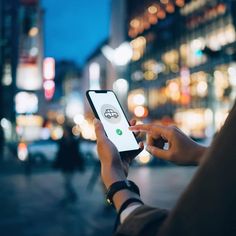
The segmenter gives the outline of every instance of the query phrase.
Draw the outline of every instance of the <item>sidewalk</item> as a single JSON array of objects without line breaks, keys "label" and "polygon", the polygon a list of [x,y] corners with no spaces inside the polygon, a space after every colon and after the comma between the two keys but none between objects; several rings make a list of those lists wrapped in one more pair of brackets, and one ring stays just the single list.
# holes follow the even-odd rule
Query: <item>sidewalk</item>
[{"label": "sidewalk", "polygon": [[[1,190],[0,195],[0,235],[5,236],[11,236],[15,235],[20,236],[95,236],[100,235],[107,236],[111,235],[112,229],[116,215],[114,210],[105,207],[102,189],[99,180],[95,185],[93,192],[88,192],[86,188],[91,172],[90,170],[83,174],[77,174],[76,179],[76,188],[80,197],[78,203],[66,205],[60,204],[63,197],[62,180],[60,173],[54,172],[35,174],[30,177],[18,174],[1,176],[0,181]],[[195,168],[188,168],[167,167],[163,168],[136,168],[131,170],[131,177],[140,186],[142,195],[144,202],[155,206],[167,208],[173,207],[177,198],[191,178],[192,174],[195,172]]]}]

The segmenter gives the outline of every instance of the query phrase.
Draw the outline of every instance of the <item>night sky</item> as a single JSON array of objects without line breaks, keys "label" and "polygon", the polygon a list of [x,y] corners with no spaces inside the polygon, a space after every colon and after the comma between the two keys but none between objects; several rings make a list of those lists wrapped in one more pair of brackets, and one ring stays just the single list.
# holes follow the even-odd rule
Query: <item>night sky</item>
[{"label": "night sky", "polygon": [[74,60],[82,66],[86,59],[101,42],[107,38],[109,34],[110,8],[110,4],[111,0],[42,0],[42,6],[45,10],[44,22],[45,22],[44,28],[45,50],[45,56],[52,56],[59,60],[64,59]]}]

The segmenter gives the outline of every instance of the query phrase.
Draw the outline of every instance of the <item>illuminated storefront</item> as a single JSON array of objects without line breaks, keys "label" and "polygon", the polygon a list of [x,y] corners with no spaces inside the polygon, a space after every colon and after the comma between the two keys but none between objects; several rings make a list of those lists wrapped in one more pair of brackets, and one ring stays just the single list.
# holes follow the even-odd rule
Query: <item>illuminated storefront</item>
[{"label": "illuminated storefront", "polygon": [[[163,120],[167,118],[193,137],[200,138],[210,137],[221,127],[236,96],[236,66],[234,62],[236,53],[235,47],[236,43],[235,17],[232,13],[231,1],[204,1],[200,0],[190,1],[181,0],[177,1],[143,1],[143,6],[135,7],[135,1],[130,1],[129,11],[128,34],[133,51],[133,57],[127,72],[131,90],[128,97],[128,105],[129,111],[139,118],[144,119],[146,115],[153,120]],[[138,114],[135,108],[142,106],[142,113],[140,108]]]},{"label": "illuminated storefront", "polygon": [[43,51],[42,44],[43,46],[42,37],[43,34],[42,29],[42,10],[38,0],[29,1],[25,0],[21,0],[19,8],[19,20],[21,27],[19,28],[18,57],[19,55],[16,77],[16,93],[14,97],[16,120],[16,131],[20,140],[27,141],[32,141],[41,138],[41,134],[43,122],[43,118],[39,113],[40,99],[42,99],[39,95],[43,87]]}]

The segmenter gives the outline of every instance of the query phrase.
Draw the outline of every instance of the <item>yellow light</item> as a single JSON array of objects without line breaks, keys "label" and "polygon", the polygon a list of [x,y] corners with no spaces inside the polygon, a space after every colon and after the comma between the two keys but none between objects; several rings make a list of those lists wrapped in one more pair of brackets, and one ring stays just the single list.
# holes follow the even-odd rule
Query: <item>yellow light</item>
[{"label": "yellow light", "polygon": [[157,16],[153,15],[151,15],[148,19],[150,24],[151,24],[155,25],[158,21],[158,20]]},{"label": "yellow light", "polygon": [[51,133],[51,137],[53,140],[57,140],[62,138],[63,134],[63,130],[61,126],[58,126],[54,128],[53,129]]},{"label": "yellow light", "polygon": [[37,27],[32,27],[29,31],[29,33],[28,33],[30,37],[34,37],[38,34],[38,30],[39,31]]},{"label": "yellow light", "polygon": [[[146,28],[146,30],[150,28],[151,25],[150,24],[148,20],[146,18],[143,22],[143,26],[145,30]],[[141,31],[140,33],[142,33]]]},{"label": "yellow light", "polygon": [[82,125],[84,123],[85,119],[83,115],[82,114],[78,114],[73,118],[75,119],[73,119],[76,124],[78,125]]},{"label": "yellow light", "polygon": [[183,7],[185,3],[184,0],[176,0],[176,5],[180,7]]},{"label": "yellow light", "polygon": [[18,144],[17,153],[19,160],[23,161],[27,160],[28,156],[28,149],[26,144],[22,142]]},{"label": "yellow light", "polygon": [[157,16],[158,18],[163,19],[167,16],[166,15],[165,11],[161,10],[159,12],[158,10]]},{"label": "yellow light", "polygon": [[148,111],[147,108],[146,108],[142,106],[137,106],[136,108],[135,106],[134,112],[135,116],[140,117],[146,117],[148,115]]},{"label": "yellow light", "polygon": [[65,118],[63,114],[60,114],[56,116],[56,120],[58,124],[62,125],[65,121]]},{"label": "yellow light", "polygon": [[131,20],[130,25],[130,26],[134,28],[138,28],[140,25],[140,21],[139,20],[135,18],[136,19]]},{"label": "yellow light", "polygon": [[130,29],[128,33],[129,37],[133,38],[137,36],[137,34],[135,30],[131,29]]},{"label": "yellow light", "polygon": [[41,116],[33,115],[19,115],[18,117],[17,115],[16,121],[17,125],[22,126],[42,126],[43,122],[43,118]]},{"label": "yellow light", "polygon": [[138,51],[134,51],[133,53],[132,60],[134,61],[138,61],[141,57],[141,53]]},{"label": "yellow light", "polygon": [[81,130],[81,134],[83,138],[92,140],[96,140],[96,136],[95,131],[93,124],[89,123],[86,119],[83,124],[83,125],[80,126]]},{"label": "yellow light", "polygon": [[159,1],[163,4],[168,4],[169,0],[161,0]]},{"label": "yellow light", "polygon": [[153,5],[148,8],[148,12],[151,14],[153,14],[157,13],[157,7],[154,5]]},{"label": "yellow light", "polygon": [[170,65],[171,72],[172,71],[174,73],[175,73],[179,72],[179,68],[178,64],[174,64],[176,63]]},{"label": "yellow light", "polygon": [[145,37],[141,36],[131,41],[131,46],[134,48],[138,48],[146,45],[146,41]]},{"label": "yellow light", "polygon": [[204,81],[200,81],[197,85],[197,92],[199,96],[203,97],[207,94],[207,90],[208,86],[206,82]]},{"label": "yellow light", "polygon": [[146,71],[144,74],[144,78],[147,80],[155,80],[157,78],[157,74],[156,74],[152,71],[148,70],[150,71]]},{"label": "yellow light", "polygon": [[170,92],[178,92],[179,91],[179,87],[177,83],[175,82],[170,82],[169,87]]},{"label": "yellow light", "polygon": [[168,87],[166,88],[168,88],[166,92],[168,93],[165,95],[174,101],[177,102],[180,100],[180,94],[179,83],[178,85],[177,80],[174,80],[168,83]]},{"label": "yellow light", "polygon": [[139,163],[144,165],[149,163],[150,162],[152,158],[150,154],[151,153],[149,153],[145,150],[144,150],[138,155],[137,160]]},{"label": "yellow light", "polygon": [[139,37],[138,37],[130,42],[130,44],[132,48],[133,53],[132,58],[133,61],[135,61],[139,60],[144,53],[146,45],[146,41],[145,37],[141,36]]},{"label": "yellow light", "polygon": [[166,11],[169,13],[173,13],[175,10],[175,8],[173,4],[169,3],[166,5]]}]

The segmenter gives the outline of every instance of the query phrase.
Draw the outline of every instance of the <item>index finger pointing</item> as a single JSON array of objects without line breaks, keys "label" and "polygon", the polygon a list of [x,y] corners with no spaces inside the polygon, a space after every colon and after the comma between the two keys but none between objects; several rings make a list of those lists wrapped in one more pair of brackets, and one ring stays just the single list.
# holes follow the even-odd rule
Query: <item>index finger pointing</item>
[{"label": "index finger pointing", "polygon": [[147,124],[140,124],[138,125],[134,125],[129,127],[130,130],[135,131],[141,131],[145,132],[150,131],[153,127],[155,125]]},{"label": "index finger pointing", "polygon": [[150,124],[142,124],[138,125],[132,126],[131,125],[130,130],[135,131],[145,132],[152,135],[152,136],[156,137],[160,137],[160,136],[167,139],[170,137],[170,131],[166,126]]}]

